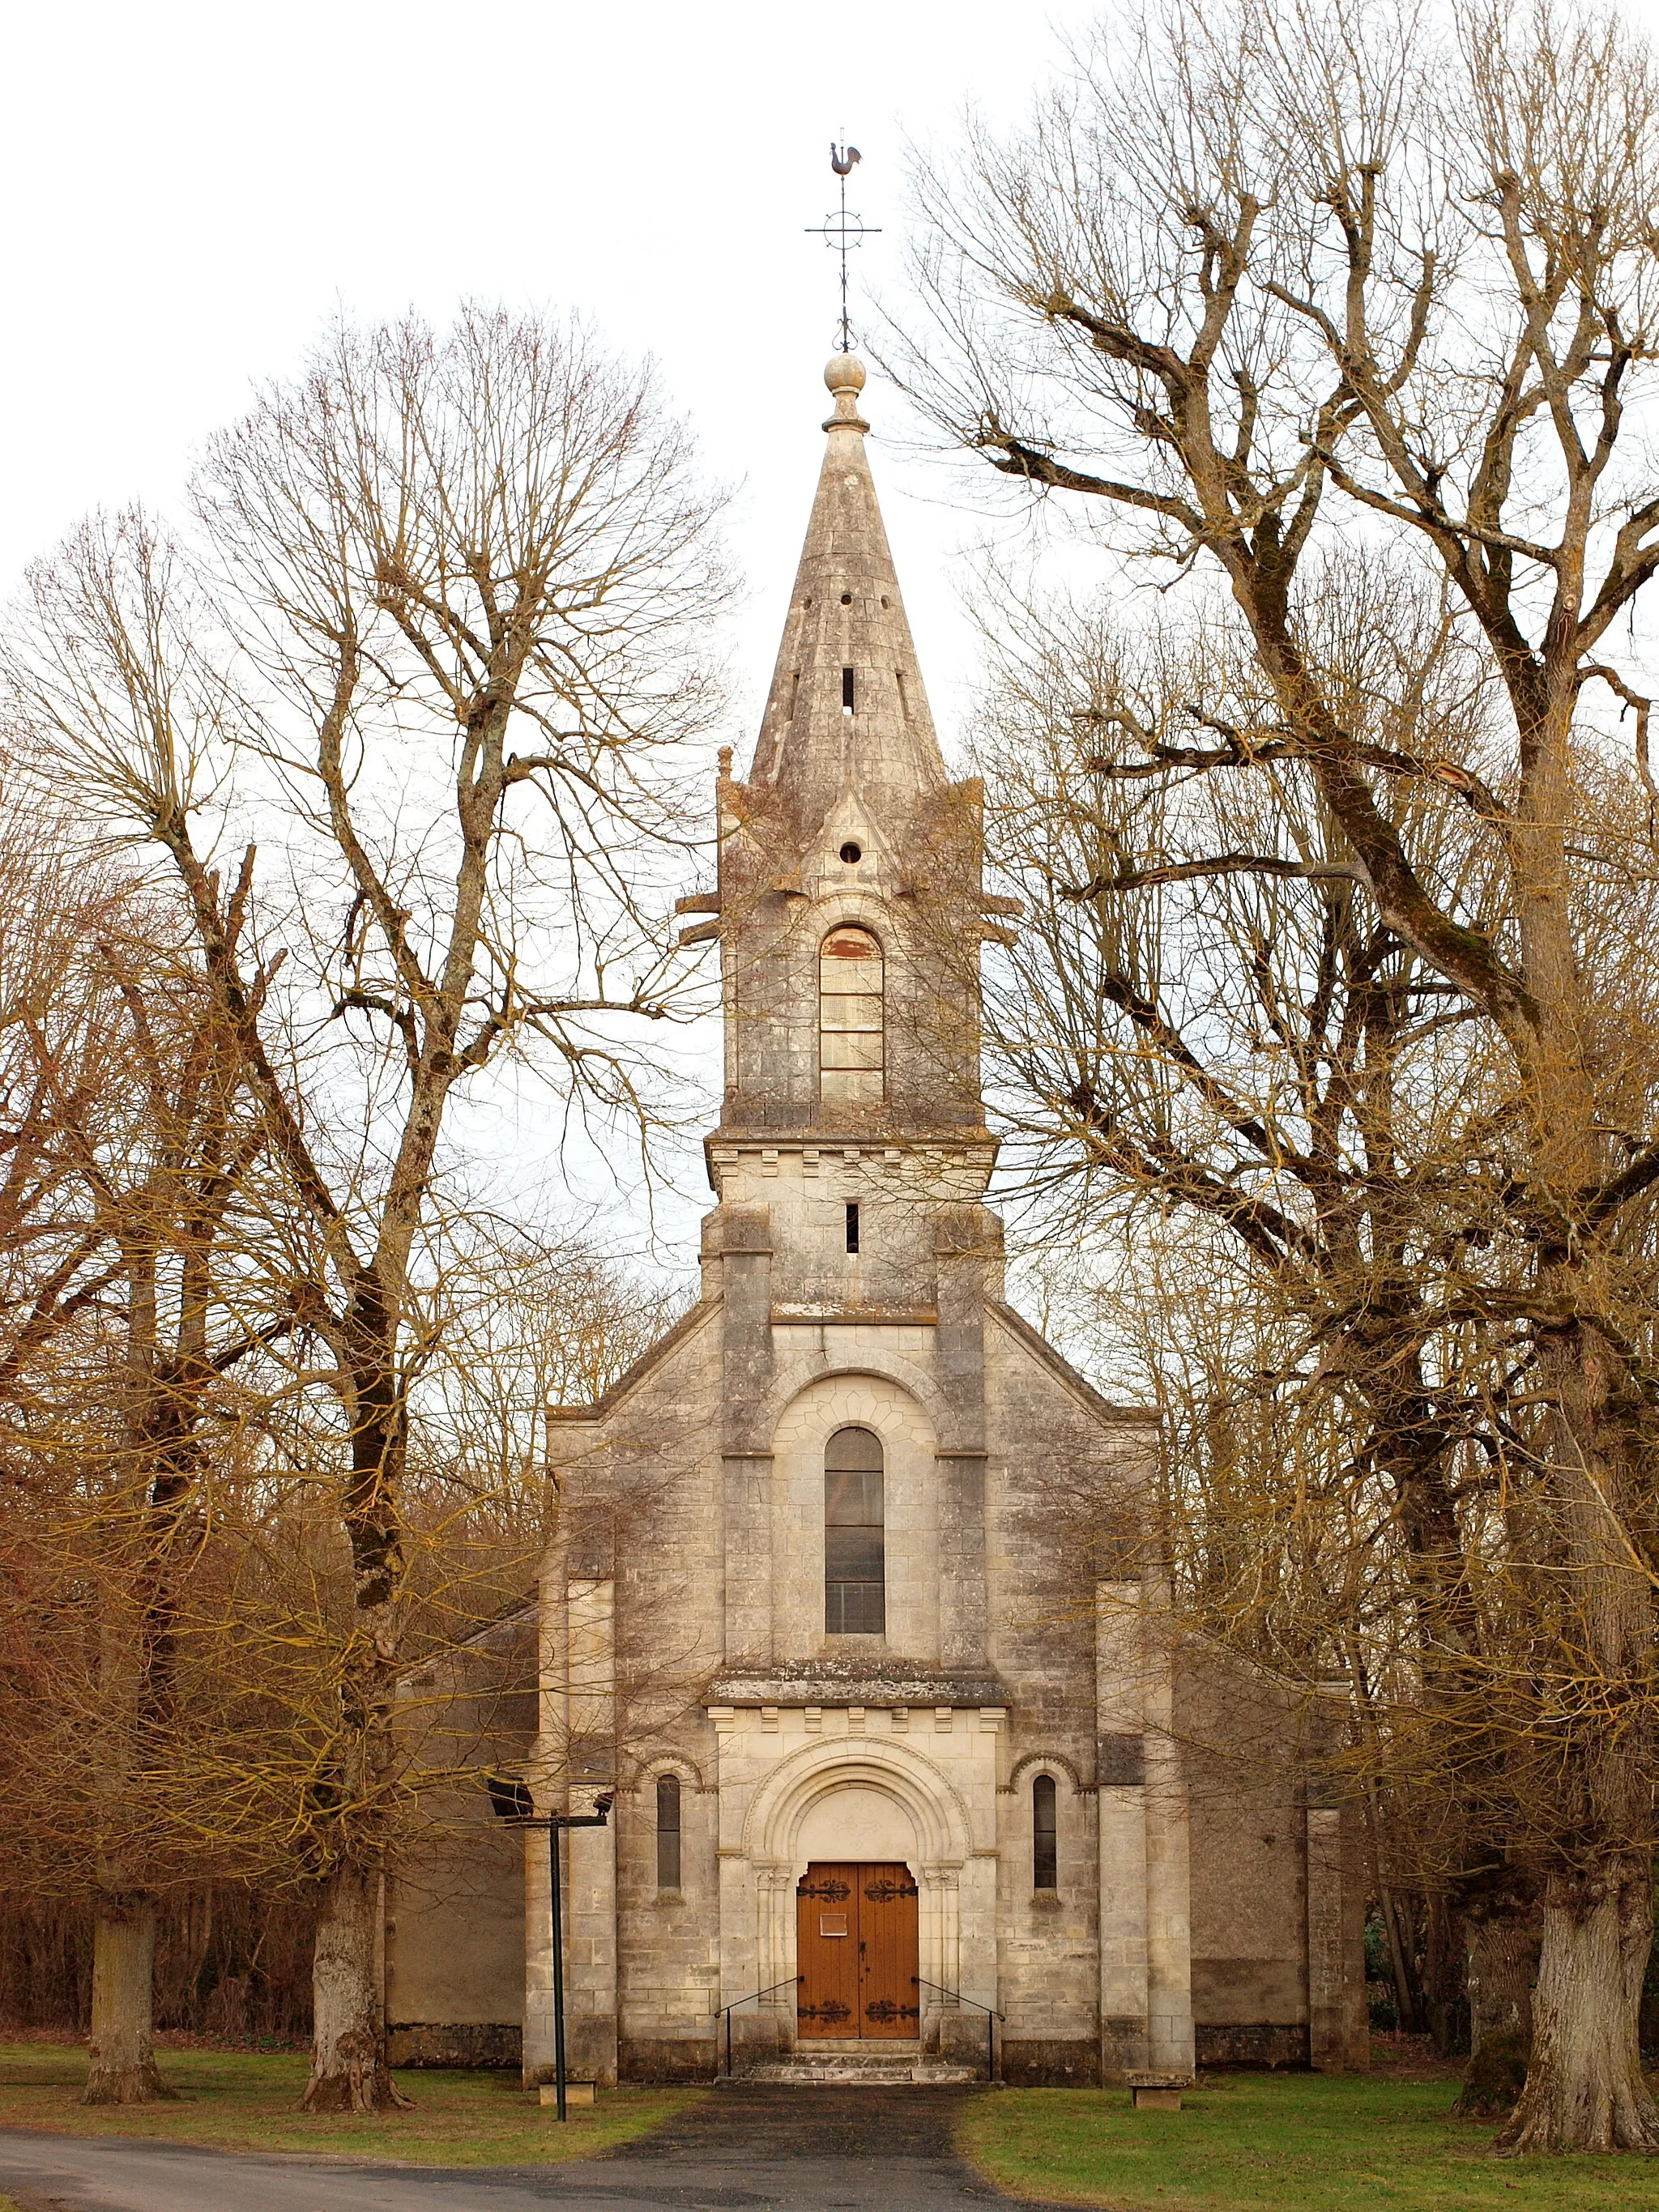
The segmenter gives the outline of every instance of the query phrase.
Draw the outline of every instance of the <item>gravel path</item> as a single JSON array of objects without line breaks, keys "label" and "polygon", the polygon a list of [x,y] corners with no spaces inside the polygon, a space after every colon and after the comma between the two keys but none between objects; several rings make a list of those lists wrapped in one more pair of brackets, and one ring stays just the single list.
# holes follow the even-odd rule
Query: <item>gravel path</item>
[{"label": "gravel path", "polygon": [[969,2206],[998,2205],[1016,2212],[1015,2202],[976,2179],[952,2149],[951,2126],[967,2094],[933,2088],[817,2089],[724,2087],[682,2118],[611,2152],[558,2166],[453,2169],[378,2166],[190,2148],[146,2142],[0,2132],[0,2187],[33,2212],[526,2212],[549,2206],[632,2212],[634,2208],[681,2208],[681,2212],[962,2212]]}]

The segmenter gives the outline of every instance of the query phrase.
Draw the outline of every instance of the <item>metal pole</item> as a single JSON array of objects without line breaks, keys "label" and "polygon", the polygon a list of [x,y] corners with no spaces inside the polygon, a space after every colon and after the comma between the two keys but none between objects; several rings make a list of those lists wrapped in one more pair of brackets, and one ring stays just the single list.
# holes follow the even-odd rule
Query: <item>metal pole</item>
[{"label": "metal pole", "polygon": [[561,1885],[560,1822],[556,1815],[549,1820],[552,1966],[555,2043],[556,2118],[562,2123],[567,2120],[566,2063]]},{"label": "metal pole", "polygon": [[585,1815],[550,1814],[545,1820],[534,1817],[530,1787],[520,1778],[486,1777],[494,1810],[501,1817],[532,1829],[546,1828],[549,1836],[550,1919],[556,2113],[561,2123],[567,2119],[567,2094],[561,1879],[560,1830],[566,1827],[598,1828],[606,1827],[616,1795],[609,1789],[594,1798],[592,1812]]}]

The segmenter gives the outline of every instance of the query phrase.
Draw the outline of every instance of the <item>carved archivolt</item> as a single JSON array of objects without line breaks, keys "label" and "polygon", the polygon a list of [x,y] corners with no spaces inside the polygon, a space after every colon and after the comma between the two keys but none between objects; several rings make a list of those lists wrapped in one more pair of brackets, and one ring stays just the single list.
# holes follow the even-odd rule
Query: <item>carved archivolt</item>
[{"label": "carved archivolt", "polygon": [[972,1823],[966,1802],[939,1766],[908,1744],[880,1739],[831,1738],[802,1746],[774,1768],[757,1790],[745,1820],[743,1839],[745,1854],[753,1860],[793,1865],[798,1857],[796,1840],[808,1810],[821,1798],[837,1790],[856,1785],[890,1795],[909,1816],[918,1840],[920,1858],[928,1863],[962,1863],[974,1850]]},{"label": "carved archivolt", "polygon": [[805,1354],[789,1364],[775,1380],[759,1420],[763,1430],[775,1433],[794,1402],[815,1384],[830,1378],[876,1376],[895,1386],[915,1401],[927,1419],[934,1439],[941,1439],[951,1425],[951,1409],[931,1378],[914,1362],[881,1347],[863,1345],[843,1352]]}]

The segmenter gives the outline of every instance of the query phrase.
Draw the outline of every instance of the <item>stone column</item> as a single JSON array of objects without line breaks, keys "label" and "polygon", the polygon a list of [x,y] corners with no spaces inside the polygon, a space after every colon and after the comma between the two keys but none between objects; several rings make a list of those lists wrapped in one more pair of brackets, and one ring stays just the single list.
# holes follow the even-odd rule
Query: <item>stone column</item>
[{"label": "stone column", "polygon": [[940,1451],[936,1457],[937,1494],[939,1504],[939,1591],[941,1663],[947,1668],[981,1669],[987,1664],[987,1615],[984,1510],[986,1453],[980,1451]]},{"label": "stone column", "polygon": [[[744,1844],[744,1829],[753,1793],[754,1778],[736,1713],[731,1707],[712,1706],[707,1709],[715,1732],[718,1769],[719,1986],[715,1997],[718,2068],[725,2064],[725,2025],[718,2011],[766,1987],[777,1975],[765,1971],[773,1947],[768,1911],[774,1901],[763,1892]],[[732,2045],[735,2071],[777,2055],[781,2022],[793,2016],[751,2002],[732,2015]]]},{"label": "stone column", "polygon": [[[538,1587],[538,1733],[527,1777],[538,1814],[566,1808],[569,1729],[568,1684],[568,1553],[562,1517],[557,1534],[544,1559]],[[526,1830],[524,1836],[526,1974],[522,2038],[522,2072],[526,2086],[550,2077],[554,2062],[549,1844],[546,1831]],[[555,1419],[550,1422],[550,1471],[556,1486],[562,1482],[563,1469],[592,1448],[592,1424]]]},{"label": "stone column", "polygon": [[789,1982],[796,1971],[796,1871],[792,1864],[769,1862],[757,1864],[753,1869],[757,1925],[756,1988],[768,1993],[757,2000],[756,2012],[763,2016],[766,2025],[757,2024],[754,2033],[766,2050],[787,2048],[793,2039],[794,1991]]},{"label": "stone column", "polygon": [[1110,2081],[1149,2065],[1146,1793],[1143,1698],[1141,1586],[1138,1581],[1100,1580],[1096,1588],[1100,2014],[1102,2078]]},{"label": "stone column", "polygon": [[937,1439],[941,1661],[946,1668],[983,1668],[987,1659],[984,1310],[988,1290],[999,1287],[1002,1223],[983,1206],[963,1204],[940,1207],[934,1218],[937,1314],[936,1354],[940,1389],[951,1412],[951,1431]]},{"label": "stone column", "polygon": [[1191,1902],[1189,1802],[1181,1754],[1174,1733],[1173,1644],[1166,1586],[1160,1577],[1142,1580],[1145,1671],[1148,2021],[1149,2063],[1153,2067],[1191,2071],[1195,2063],[1191,1992]]},{"label": "stone column", "polygon": [[553,2079],[556,2060],[552,2002],[549,1838],[546,1831],[525,1831],[526,1983],[522,2044],[522,2080],[526,2087]]},{"label": "stone column", "polygon": [[1307,1940],[1310,2063],[1318,2071],[1364,2071],[1369,2068],[1369,2039],[1363,1982],[1363,1940],[1364,1883],[1346,1837],[1341,1810],[1313,1803],[1307,1809]]},{"label": "stone column", "polygon": [[[608,1822],[604,1827],[567,1830],[562,1838],[568,1884],[565,1926],[567,2049],[569,2070],[610,2086],[617,2080],[618,2018],[615,1827]],[[572,1579],[568,1585],[568,1668],[573,1768],[568,1810],[586,1814],[600,1790],[615,1788],[615,1583],[610,1577]]]},{"label": "stone column", "polygon": [[772,1658],[772,1441],[763,1426],[763,1405],[772,1379],[770,1207],[763,1206],[721,1206],[705,1223],[705,1250],[719,1256],[722,1304],[722,1506],[724,1567],[724,1656],[728,1663],[742,1658],[765,1663]]}]

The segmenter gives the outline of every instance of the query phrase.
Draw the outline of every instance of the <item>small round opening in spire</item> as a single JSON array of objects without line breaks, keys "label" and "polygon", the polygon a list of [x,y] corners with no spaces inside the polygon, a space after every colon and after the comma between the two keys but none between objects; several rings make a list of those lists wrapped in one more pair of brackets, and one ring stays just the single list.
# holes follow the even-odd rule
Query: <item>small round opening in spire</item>
[{"label": "small round opening in spire", "polygon": [[834,355],[825,368],[823,377],[826,386],[833,394],[846,391],[855,392],[862,389],[866,380],[866,372],[862,361],[850,352]]},{"label": "small round opening in spire", "polygon": [[849,592],[841,594],[841,604],[844,605],[850,605],[853,602],[853,596]]},{"label": "small round opening in spire", "polygon": [[848,841],[840,848],[839,856],[843,864],[856,865],[862,858],[861,848],[856,842]]}]

